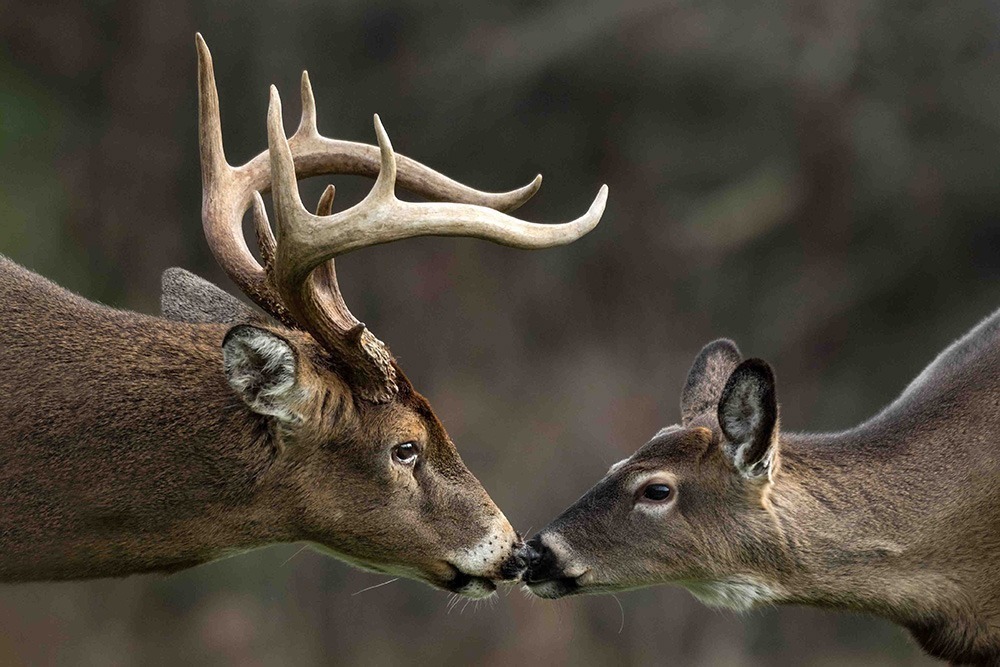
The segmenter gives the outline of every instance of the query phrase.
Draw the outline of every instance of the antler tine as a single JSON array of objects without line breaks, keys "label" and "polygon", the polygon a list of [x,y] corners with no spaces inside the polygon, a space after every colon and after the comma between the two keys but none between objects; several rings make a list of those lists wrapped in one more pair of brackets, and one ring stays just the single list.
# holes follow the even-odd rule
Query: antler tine
[{"label": "antler tine", "polygon": [[[338,321],[349,324],[348,329],[356,332],[359,326],[364,327],[350,312],[344,300],[337,281],[335,266],[335,260],[331,258],[317,267],[313,273],[317,301],[321,301],[322,312],[338,312]],[[331,184],[326,187],[319,200],[316,211],[316,216],[327,216],[331,214],[335,193],[335,187]]]},{"label": "antler tine", "polygon": [[[335,292],[331,297],[339,301],[339,304],[349,316],[350,313],[346,306],[340,293],[336,278],[334,259],[331,258],[317,267],[314,274],[319,283],[331,284]],[[335,187],[330,183],[324,190],[317,204],[316,213],[317,216],[326,216],[331,215],[335,193]]]},{"label": "antler tine", "polygon": [[[323,284],[332,288],[332,293],[327,295],[332,299],[336,300],[346,313],[350,315],[339,289],[336,278],[334,259],[332,258],[318,266],[314,272],[315,279],[318,285]],[[317,204],[316,211],[316,216],[326,216],[331,215],[335,193],[335,187],[330,183],[324,190]]]},{"label": "antler tine", "polygon": [[[272,181],[272,194],[276,216],[277,236],[280,242],[279,252],[287,246],[295,228],[301,226],[299,219],[308,214],[303,205],[297,185],[297,181],[291,149],[283,128],[282,106],[276,86],[271,85],[269,95],[269,106],[267,116],[268,153],[270,157],[270,162]],[[278,270],[288,269],[286,265],[281,265]]]},{"label": "antler tine", "polygon": [[280,297],[273,288],[270,278],[274,270],[276,250],[276,241],[269,223],[263,200],[259,192],[254,192],[252,202],[252,216],[256,238],[260,252],[263,265],[260,276],[259,281],[261,288],[265,293],[263,298],[255,301],[282,323],[291,328],[299,328],[299,324],[283,304]]},{"label": "antler tine", "polygon": [[374,123],[380,155],[380,170],[378,176],[369,196],[381,200],[390,201],[395,199],[395,188],[397,173],[397,164],[396,157],[390,141],[378,114],[374,114]]},{"label": "antler tine", "polygon": [[216,178],[220,172],[232,169],[225,158],[220,116],[220,108],[211,54],[201,34],[197,33],[196,38],[199,66],[198,74],[199,94],[199,132],[203,177],[203,181]]},{"label": "antler tine", "polygon": [[255,192],[253,196],[252,213],[256,238],[260,252],[264,270],[269,274],[273,269],[275,252],[277,244],[268,220],[261,193]]},{"label": "antler tine", "polygon": [[336,191],[334,186],[332,184],[328,184],[321,195],[317,205],[316,216],[327,216],[331,215]]},{"label": "antler tine", "polygon": [[294,135],[296,136],[300,135],[314,137],[318,137],[317,118],[314,95],[312,89],[308,73],[305,69],[301,77],[301,102],[302,108],[299,126]]},{"label": "antler tine", "polygon": [[[201,155],[203,194],[202,216],[205,235],[211,250],[222,267],[243,292],[263,308],[287,324],[289,318],[278,297],[267,281],[267,275],[247,247],[241,225],[243,214],[256,190],[245,188],[242,169],[229,166],[224,154],[219,101],[211,54],[200,32],[195,38],[198,56],[199,110],[199,135]],[[262,238],[260,220],[267,226],[262,204],[255,211],[259,238]],[[262,246],[262,252],[268,253],[268,248]]]}]

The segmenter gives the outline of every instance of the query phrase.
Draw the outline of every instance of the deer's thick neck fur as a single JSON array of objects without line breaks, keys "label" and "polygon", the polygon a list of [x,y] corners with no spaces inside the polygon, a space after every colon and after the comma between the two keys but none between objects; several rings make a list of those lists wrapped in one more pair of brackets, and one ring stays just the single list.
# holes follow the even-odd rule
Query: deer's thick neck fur
[{"label": "deer's thick neck fur", "polygon": [[222,372],[221,343],[227,327],[214,325],[187,325],[93,304],[0,257],[0,496],[5,504],[0,516],[0,581],[112,576],[140,571],[178,569],[224,555],[226,551],[282,539],[269,474],[273,453],[266,427],[230,390]]},{"label": "deer's thick neck fur", "polygon": [[1000,660],[1000,563],[990,556],[1000,549],[1000,340],[1000,312],[950,347],[911,384],[899,399],[874,418],[856,428],[840,434],[818,435],[789,434],[781,437],[781,467],[768,500],[785,541],[788,559],[779,580],[786,601],[879,613],[905,625],[931,654],[960,662],[991,663]]}]

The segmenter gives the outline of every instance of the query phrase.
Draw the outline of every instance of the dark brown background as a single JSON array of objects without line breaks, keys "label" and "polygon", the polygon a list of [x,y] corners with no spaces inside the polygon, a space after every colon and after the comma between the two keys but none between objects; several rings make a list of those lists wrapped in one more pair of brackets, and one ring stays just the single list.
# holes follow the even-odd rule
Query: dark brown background
[{"label": "dark brown background", "polygon": [[[294,118],[300,69],[308,67],[317,91],[321,131],[351,140],[374,141],[370,114],[379,111],[398,150],[474,186],[505,190],[543,172],[546,184],[522,215],[553,222],[579,215],[604,181],[612,188],[607,214],[595,233],[567,248],[528,254],[469,240],[421,239],[363,251],[338,263],[351,308],[391,345],[417,386],[430,397],[471,467],[520,530],[537,529],[657,429],[676,420],[679,389],[693,356],[706,341],[726,334],[776,367],[785,429],[816,430],[850,427],[892,399],[942,347],[1000,304],[1000,85],[996,2],[618,2],[588,0],[407,3],[340,1],[1,2],[0,22],[0,252],[96,300],[148,312],[157,310],[159,272],[176,264],[221,281],[201,235],[193,34],[202,30],[215,54],[229,156],[240,162],[264,148],[267,84],[277,83]],[[519,592],[447,612],[447,596],[406,581],[351,596],[383,579],[285,544],[170,576],[71,584],[0,587],[0,664],[509,664],[513,663],[759,665],[925,664],[905,633],[879,620],[800,609],[766,610],[741,617],[706,610],[680,589],[655,588],[611,597],[532,603]],[[357,200],[369,185],[361,179],[338,178],[340,206]],[[303,187],[313,200],[324,183]]]}]

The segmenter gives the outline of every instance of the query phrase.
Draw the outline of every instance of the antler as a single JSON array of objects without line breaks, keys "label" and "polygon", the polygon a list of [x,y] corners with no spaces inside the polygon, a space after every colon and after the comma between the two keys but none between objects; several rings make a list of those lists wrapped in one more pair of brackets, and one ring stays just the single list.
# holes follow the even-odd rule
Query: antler
[{"label": "antler", "polygon": [[[253,301],[287,325],[295,327],[296,323],[281,303],[274,288],[268,284],[266,275],[248,248],[243,235],[241,221],[256,192],[267,192],[271,186],[270,162],[266,150],[242,166],[232,167],[226,160],[223,146],[219,102],[211,53],[200,33],[196,37],[199,71],[199,129],[203,190],[202,218],[207,241],[217,260],[228,275]],[[354,174],[375,178],[379,171],[379,151],[375,146],[323,137],[317,130],[314,98],[307,73],[303,72],[301,85],[302,115],[298,129],[290,140],[297,178],[303,178],[323,174]],[[400,182],[403,187],[427,199],[460,201],[502,210],[514,210],[528,200],[540,188],[541,176],[537,176],[530,184],[507,193],[492,193],[475,190],[453,180],[413,160],[400,156]]]},{"label": "antler", "polygon": [[[209,243],[223,268],[253,300],[287,324],[306,329],[353,374],[354,385],[368,401],[387,402],[397,391],[395,365],[388,349],[349,312],[338,287],[333,258],[359,248],[422,235],[469,236],[519,248],[543,248],[570,243],[590,231],[600,220],[607,199],[607,186],[603,186],[587,213],[572,222],[556,225],[539,225],[508,216],[493,209],[512,210],[528,199],[540,186],[540,176],[527,186],[508,193],[493,194],[475,191],[404,157],[396,156],[377,115],[374,120],[379,147],[327,139],[317,133],[313,96],[305,72],[302,81],[303,110],[299,128],[289,140],[284,135],[278,91],[272,86],[268,118],[268,150],[241,167],[230,167],[223,156],[217,97],[209,52],[199,34],[197,38],[200,64],[202,161],[204,194],[203,219]],[[368,197],[345,211],[331,215],[334,189],[326,188],[315,216],[304,209],[297,189],[297,179],[322,173],[344,173],[378,175]],[[240,222],[250,202],[264,265],[260,266],[247,249]],[[455,199],[463,203],[409,203],[395,198],[396,177],[404,187],[431,199]],[[278,237],[275,242],[259,192],[272,186]],[[378,152],[378,168],[367,162]]]},{"label": "antler", "polygon": [[[544,225],[527,222],[481,206],[453,203],[412,203],[396,199],[397,158],[377,114],[374,119],[382,164],[373,188],[364,200],[339,214],[328,215],[334,192],[328,187],[320,206],[321,215],[312,215],[303,207],[298,190],[292,150],[284,135],[280,101],[276,88],[272,86],[268,119],[268,136],[278,237],[273,276],[284,306],[316,339],[348,360],[362,386],[367,387],[374,400],[383,400],[395,392],[395,371],[388,350],[350,313],[338,289],[332,258],[359,248],[417,236],[469,236],[519,248],[543,248],[569,243],[590,231],[600,220],[607,199],[607,186],[603,186],[587,213],[572,222],[558,225]],[[254,209],[259,229],[267,226],[262,201],[258,195]]]}]

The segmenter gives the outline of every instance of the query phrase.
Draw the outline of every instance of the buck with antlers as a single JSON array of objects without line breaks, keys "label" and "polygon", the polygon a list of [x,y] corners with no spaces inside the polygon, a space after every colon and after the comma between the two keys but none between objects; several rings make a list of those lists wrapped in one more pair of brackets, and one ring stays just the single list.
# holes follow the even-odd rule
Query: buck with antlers
[{"label": "buck with antlers", "polygon": [[[267,127],[269,149],[241,167],[231,167],[224,157],[218,101],[210,52],[198,35],[203,219],[208,242],[224,270],[273,321],[208,283],[176,268],[164,274],[164,320],[93,304],[0,257],[0,391],[4,397],[0,417],[0,581],[69,579],[176,570],[268,543],[307,540],[358,566],[415,578],[471,598],[491,594],[498,580],[516,576],[518,536],[464,463],[425,399],[415,391],[385,346],[351,315],[338,289],[333,257],[366,246],[421,235],[470,236],[520,248],[544,248],[572,242],[597,225],[607,196],[604,187],[585,216],[560,226],[528,223],[493,209],[515,209],[537,190],[539,181],[512,193],[490,194],[469,189],[411,160],[396,156],[376,116],[378,148],[319,136],[308,77],[302,74],[302,121],[291,140],[285,138],[278,95],[272,87]],[[297,178],[338,173],[377,176],[372,192],[359,204],[331,216],[333,189],[325,191],[316,216],[305,211],[298,196]],[[263,267],[250,254],[242,233],[242,218],[252,207]],[[404,203],[394,197],[396,179],[409,190],[442,203]],[[260,192],[273,192],[277,240],[272,236]]]},{"label": "buck with antlers", "polygon": [[768,364],[755,358],[744,361],[733,343],[724,339],[707,345],[695,360],[681,395],[681,424],[663,429],[631,457],[614,465],[601,481],[528,543],[525,556],[531,561],[524,578],[531,591],[545,598],[616,591],[662,583],[677,583],[708,604],[744,610],[762,604],[795,603],[878,614],[907,627],[929,654],[959,663],[1000,664],[1000,451],[1000,315],[998,311],[943,352],[893,403],[862,425],[834,435],[780,433],[774,376]]}]

